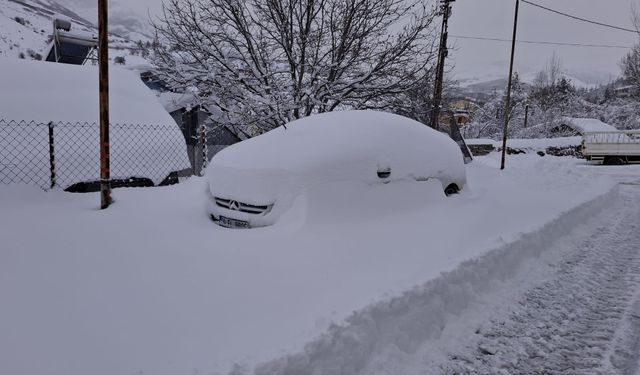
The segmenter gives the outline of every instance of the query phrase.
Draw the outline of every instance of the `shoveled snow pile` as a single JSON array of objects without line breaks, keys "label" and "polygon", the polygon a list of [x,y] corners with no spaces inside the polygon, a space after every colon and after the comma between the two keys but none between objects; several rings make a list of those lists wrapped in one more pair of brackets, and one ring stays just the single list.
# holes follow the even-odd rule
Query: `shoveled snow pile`
[{"label": "shoveled snow pile", "polygon": [[[0,118],[3,122],[0,126],[0,161],[7,170],[1,173],[18,174],[26,170],[37,171],[38,177],[45,182],[48,178],[48,122],[54,122],[55,148],[60,186],[64,187],[75,182],[87,180],[96,180],[98,176],[99,111],[97,66],[81,66],[35,61],[0,59]],[[184,138],[178,126],[157,100],[153,93],[131,72],[117,67],[110,67],[110,89],[111,155],[112,177],[136,176],[151,178],[157,184],[171,172],[190,167]]]},{"label": "shoveled snow pile", "polygon": [[[298,354],[260,367],[262,373],[276,373],[289,369],[289,373],[352,374],[366,366],[376,353],[376,334],[392,335],[399,352],[413,350],[422,338],[437,339],[453,313],[461,310],[471,289],[448,288],[441,273],[464,268],[464,272],[454,273],[458,284],[490,288],[494,284],[475,282],[502,275],[528,245],[540,246],[550,233],[559,233],[582,220],[586,211],[579,209],[595,199],[606,199],[613,183],[584,168],[576,168],[578,159],[524,155],[508,158],[506,171],[498,170],[498,154],[467,164],[468,189],[448,198],[430,183],[419,188],[400,182],[376,185],[355,190],[325,189],[284,225],[247,230],[231,230],[218,227],[205,215],[205,179],[196,178],[167,188],[115,190],[115,205],[104,211],[97,210],[99,194],[75,195],[57,191],[47,193],[23,186],[0,186],[0,222],[2,245],[0,252],[0,373],[37,375],[124,374],[246,374],[260,364],[291,354]],[[377,330],[377,322],[393,321],[396,314],[422,311],[410,309],[412,298],[392,298],[425,283],[435,283],[448,291],[449,300],[434,296],[421,325],[396,325],[387,333]],[[498,261],[494,270],[478,266],[477,258],[490,255]],[[502,249],[516,243],[513,254]],[[373,304],[377,307],[368,313],[361,309]],[[548,226],[554,219],[563,226]],[[355,329],[340,330],[345,325]]]}]

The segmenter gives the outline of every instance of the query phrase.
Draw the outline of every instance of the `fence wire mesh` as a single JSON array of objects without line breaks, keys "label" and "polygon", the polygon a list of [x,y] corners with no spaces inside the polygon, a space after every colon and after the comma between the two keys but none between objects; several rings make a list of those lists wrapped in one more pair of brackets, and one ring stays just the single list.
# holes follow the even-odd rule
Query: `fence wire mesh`
[{"label": "fence wire mesh", "polygon": [[[0,184],[25,184],[34,185],[44,189],[58,188],[74,191],[90,191],[97,190],[99,178],[99,127],[97,123],[50,122],[46,123],[24,121],[0,120]],[[177,125],[150,125],[110,124],[110,151],[111,183],[112,187],[125,186],[151,186],[177,182],[178,175],[189,175],[193,171],[187,155],[185,139]]]}]

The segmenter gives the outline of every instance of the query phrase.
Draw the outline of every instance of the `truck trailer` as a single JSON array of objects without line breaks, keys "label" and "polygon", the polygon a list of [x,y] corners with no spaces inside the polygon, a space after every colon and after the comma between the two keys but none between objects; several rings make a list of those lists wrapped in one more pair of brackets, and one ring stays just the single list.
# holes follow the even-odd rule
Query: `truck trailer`
[{"label": "truck trailer", "polygon": [[618,131],[596,132],[591,132],[583,134],[582,147],[582,153],[587,160],[592,161],[601,162],[606,165],[620,165],[634,163],[640,163],[640,131],[636,130],[634,131]]}]

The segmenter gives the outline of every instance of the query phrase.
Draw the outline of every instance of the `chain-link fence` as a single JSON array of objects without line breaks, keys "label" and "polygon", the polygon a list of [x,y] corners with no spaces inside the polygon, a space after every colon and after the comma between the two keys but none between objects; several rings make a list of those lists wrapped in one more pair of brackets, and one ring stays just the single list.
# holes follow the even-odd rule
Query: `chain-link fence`
[{"label": "chain-link fence", "polygon": [[[0,119],[0,184],[10,184],[14,183],[35,185],[44,189],[59,188],[71,191],[95,191],[99,189],[99,126],[95,123],[88,123],[7,121]],[[110,124],[110,162],[112,187],[127,186],[150,186],[175,183],[179,177],[191,174],[193,169],[188,157],[184,137],[177,125],[150,125]]]}]

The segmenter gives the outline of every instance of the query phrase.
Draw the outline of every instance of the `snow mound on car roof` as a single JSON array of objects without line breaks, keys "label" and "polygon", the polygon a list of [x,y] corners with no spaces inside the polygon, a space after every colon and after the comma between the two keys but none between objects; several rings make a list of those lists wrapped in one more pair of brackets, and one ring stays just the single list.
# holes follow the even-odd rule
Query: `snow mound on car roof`
[{"label": "snow mound on car roof", "polygon": [[339,111],[315,115],[294,121],[283,127],[276,128],[264,134],[226,148],[213,158],[208,173],[211,189],[216,192],[246,198],[248,203],[261,203],[273,201],[284,185],[299,187],[314,185],[332,181],[352,180],[372,183],[378,181],[377,169],[391,168],[390,181],[408,179],[424,179],[438,175],[456,180],[464,180],[463,158],[459,148],[449,137],[413,120],[397,115],[374,111]]},{"label": "snow mound on car roof", "polygon": [[[296,172],[308,170],[312,166],[324,166],[338,161],[342,164],[374,159],[383,164],[387,162],[398,161],[414,170],[427,170],[447,168],[455,169],[460,167],[462,160],[458,146],[447,136],[411,119],[388,113],[373,111],[340,111],[315,115],[294,121],[283,127],[276,128],[266,133],[230,147],[217,154],[213,161],[217,165],[242,169],[276,168]],[[442,165],[447,160],[437,160],[438,156],[445,156],[450,153],[460,156],[450,165]],[[437,157],[429,160],[424,160],[409,151],[417,151]]]}]

